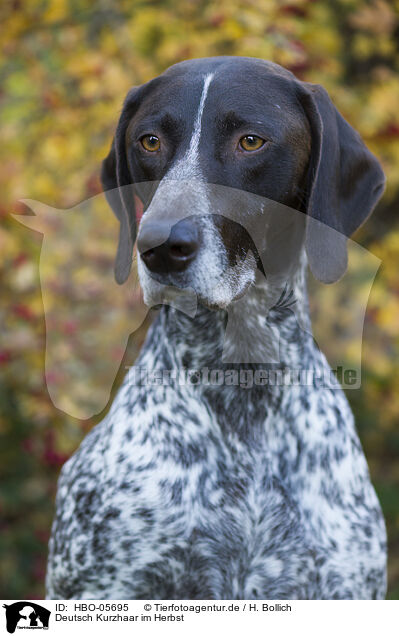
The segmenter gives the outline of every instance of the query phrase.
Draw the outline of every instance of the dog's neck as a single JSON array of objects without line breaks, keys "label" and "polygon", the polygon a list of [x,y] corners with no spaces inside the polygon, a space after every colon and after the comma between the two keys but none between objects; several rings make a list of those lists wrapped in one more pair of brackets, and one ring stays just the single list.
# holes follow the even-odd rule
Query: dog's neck
[{"label": "dog's neck", "polygon": [[[241,300],[227,310],[211,310],[200,306],[194,318],[169,306],[163,306],[152,326],[137,363],[140,368],[157,375],[157,382],[178,383],[182,388],[186,385],[202,395],[216,414],[221,427],[231,430],[231,413],[239,424],[236,429],[242,432],[243,437],[254,437],[254,422],[262,422],[272,412],[277,412],[285,393],[291,389],[290,381],[282,380],[284,374],[291,373],[295,383],[299,373],[312,373],[328,367],[324,358],[315,344],[311,331],[306,285],[306,262],[302,260],[291,279],[280,282],[275,281],[273,289],[268,281],[254,285]],[[266,372],[275,378],[272,382],[257,382],[255,373]]]}]

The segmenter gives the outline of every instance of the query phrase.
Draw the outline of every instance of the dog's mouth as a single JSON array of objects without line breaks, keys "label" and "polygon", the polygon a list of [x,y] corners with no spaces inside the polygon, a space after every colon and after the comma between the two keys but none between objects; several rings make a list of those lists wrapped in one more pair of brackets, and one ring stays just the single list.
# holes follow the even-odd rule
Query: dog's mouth
[{"label": "dog's mouth", "polygon": [[248,281],[244,286],[228,303],[218,302],[213,302],[206,298],[198,296],[198,303],[203,306],[210,310],[215,311],[225,310],[232,304],[243,298],[249,290],[254,284],[252,281]]},{"label": "dog's mouth", "polygon": [[144,292],[146,304],[159,307],[163,304],[169,304],[172,297],[174,302],[179,295],[183,297],[187,293],[195,295],[197,303],[202,306],[214,311],[228,308],[230,304],[242,299],[251,287],[255,284],[257,267],[257,260],[251,251],[241,258],[237,257],[235,265],[226,266],[218,272],[214,272],[208,278],[199,276],[195,265],[183,272],[169,272],[161,274],[148,271],[144,264],[145,275],[140,277]]}]

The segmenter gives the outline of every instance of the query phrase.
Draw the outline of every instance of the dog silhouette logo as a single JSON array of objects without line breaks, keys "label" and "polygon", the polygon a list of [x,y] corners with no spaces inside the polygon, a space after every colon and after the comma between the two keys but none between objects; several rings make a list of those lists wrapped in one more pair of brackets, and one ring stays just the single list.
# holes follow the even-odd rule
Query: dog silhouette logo
[{"label": "dog silhouette logo", "polygon": [[14,633],[16,629],[48,629],[49,618],[51,613],[49,610],[35,603],[26,601],[21,601],[9,605],[5,604],[3,606],[6,611],[6,626],[8,633]]}]

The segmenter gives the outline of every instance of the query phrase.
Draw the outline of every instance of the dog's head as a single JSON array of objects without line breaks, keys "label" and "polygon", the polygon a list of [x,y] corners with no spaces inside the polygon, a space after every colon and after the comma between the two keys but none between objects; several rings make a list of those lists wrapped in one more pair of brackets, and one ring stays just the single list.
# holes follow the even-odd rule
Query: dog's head
[{"label": "dog's head", "polygon": [[137,208],[142,206],[143,214],[138,233],[139,272],[146,302],[150,304],[160,285],[193,288],[202,304],[212,307],[225,307],[241,296],[254,281],[257,270],[265,271],[265,261],[272,267],[276,259],[281,267],[292,261],[304,241],[311,271],[320,281],[333,282],[342,276],[347,267],[346,240],[368,217],[384,189],[384,175],[378,162],[366,147],[357,133],[339,114],[322,87],[299,81],[291,73],[275,64],[253,58],[221,57],[186,61],[171,67],[160,76],[141,86],[131,89],[125,101],[110,153],[103,163],[102,180],[109,202],[121,224],[115,273],[117,282],[125,282],[130,270],[137,223]]}]

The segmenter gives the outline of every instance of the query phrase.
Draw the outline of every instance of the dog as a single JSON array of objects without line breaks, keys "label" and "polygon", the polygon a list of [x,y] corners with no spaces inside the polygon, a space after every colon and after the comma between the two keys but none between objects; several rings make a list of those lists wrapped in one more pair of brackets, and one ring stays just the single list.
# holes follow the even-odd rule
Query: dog
[{"label": "dog", "polygon": [[[311,335],[306,290],[306,266],[321,282],[332,283],[343,275],[347,265],[346,240],[368,217],[384,190],[384,175],[377,160],[333,105],[323,87],[303,82],[277,64],[255,58],[219,57],[184,61],[127,94],[109,155],[102,165],[102,183],[109,202],[121,225],[115,268],[116,281],[123,283],[130,274],[139,207],[143,212],[138,233],[138,271],[146,304],[159,306],[135,368],[159,375],[167,371],[169,382],[124,382],[105,419],[86,436],[77,452],[63,466],[59,481],[46,580],[48,599],[383,599],[386,593],[386,530],[347,400],[341,388],[311,383],[264,383],[266,371],[293,368],[328,374],[331,370]],[[217,384],[207,381],[180,383],[177,376],[182,369],[254,372],[261,381],[248,388],[231,381]],[[198,303],[195,314],[187,308],[193,296]]]}]

